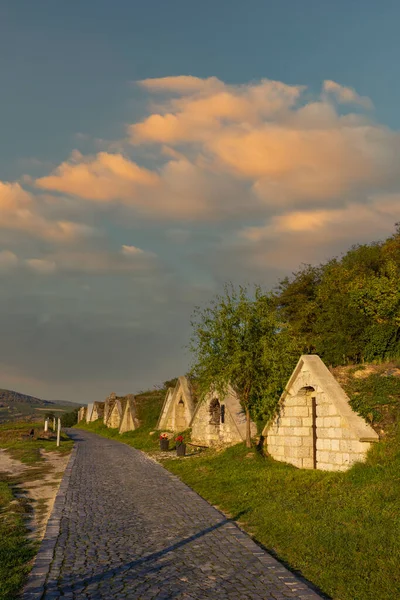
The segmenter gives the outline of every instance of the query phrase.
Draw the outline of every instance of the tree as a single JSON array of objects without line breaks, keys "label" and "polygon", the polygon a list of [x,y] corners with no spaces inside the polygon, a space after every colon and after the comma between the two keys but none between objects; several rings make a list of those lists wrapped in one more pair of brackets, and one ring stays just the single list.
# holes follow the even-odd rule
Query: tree
[{"label": "tree", "polygon": [[193,330],[189,347],[195,356],[192,374],[198,382],[200,401],[211,388],[221,395],[225,394],[230,384],[237,393],[246,416],[246,445],[251,448],[250,426],[252,413],[270,415],[275,407],[287,377],[293,367],[298,356],[299,348],[295,337],[287,325],[279,321],[273,296],[264,294],[259,286],[255,286],[251,298],[246,287],[241,286],[236,290],[232,284],[226,284],[223,295],[219,295],[204,309],[196,308],[191,322]]},{"label": "tree", "polygon": [[69,412],[66,412],[61,415],[61,425],[64,427],[72,427],[78,423],[78,416],[79,408],[77,408]]}]

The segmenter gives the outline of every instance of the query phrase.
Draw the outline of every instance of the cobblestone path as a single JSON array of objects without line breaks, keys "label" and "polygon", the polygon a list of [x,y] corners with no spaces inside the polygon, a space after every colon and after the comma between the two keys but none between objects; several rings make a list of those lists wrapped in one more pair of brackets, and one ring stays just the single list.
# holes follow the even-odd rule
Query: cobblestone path
[{"label": "cobblestone path", "polygon": [[[234,524],[184,484],[144,454],[126,445],[82,431],[73,430],[69,433],[76,441],[76,454],[59,502],[59,527],[52,543],[45,539],[23,598],[114,599],[132,599],[243,600],[248,599],[281,600],[287,599],[316,600],[321,597],[262,550]],[[49,533],[55,526],[50,522]]]}]

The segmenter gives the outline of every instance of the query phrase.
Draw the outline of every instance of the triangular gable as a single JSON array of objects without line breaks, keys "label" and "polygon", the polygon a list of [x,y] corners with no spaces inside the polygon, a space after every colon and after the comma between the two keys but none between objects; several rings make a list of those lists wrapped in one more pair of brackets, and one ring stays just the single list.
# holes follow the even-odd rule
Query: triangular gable
[{"label": "triangular gable", "polygon": [[[318,355],[302,355],[299,360],[283,392],[279,401],[280,407],[285,404],[286,397],[296,395],[301,388],[313,387],[316,392],[323,392],[328,396],[331,403],[337,408],[338,412],[355,434],[359,441],[378,441],[380,436],[366,423],[362,417],[355,413],[349,404],[350,400],[346,393]],[[271,423],[265,427],[263,434],[265,435],[273,424]]]},{"label": "triangular gable", "polygon": [[122,418],[120,427],[119,432],[121,434],[126,432],[135,430],[139,425],[137,417],[136,408],[136,403],[135,399],[133,395],[126,396],[125,406]]},{"label": "triangular gable", "polygon": [[[168,390],[157,426],[157,429],[165,429],[175,431],[181,431],[189,427],[195,407],[190,382],[186,376],[180,376],[172,393]],[[180,413],[180,405],[182,405],[182,409]]]},{"label": "triangular gable", "polygon": [[93,408],[90,421],[95,421],[101,418],[103,418],[104,414],[104,410],[105,404],[106,403],[102,402],[95,401],[93,404]]},{"label": "triangular gable", "polygon": [[291,376],[279,401],[277,416],[264,428],[263,434],[266,439],[268,450],[273,458],[290,463],[301,468],[314,468],[326,470],[344,470],[356,462],[364,460],[371,443],[379,440],[378,434],[357,414],[351,408],[348,396],[318,355],[302,355]]},{"label": "triangular gable", "polygon": [[169,387],[166,394],[164,401],[156,427],[157,430],[164,428],[164,424],[166,421],[167,417],[173,397],[175,388]]},{"label": "triangular gable", "polygon": [[87,406],[84,406],[80,408],[78,414],[78,423],[82,421],[82,420],[86,420],[87,408]]},{"label": "triangular gable", "polygon": [[111,428],[120,428],[121,421],[123,414],[123,410],[121,400],[117,398],[114,402],[113,406],[109,413],[107,421],[107,426]]},{"label": "triangular gable", "polygon": [[111,412],[114,406],[116,400],[116,396],[115,392],[112,392],[106,399],[104,403],[105,404],[104,409],[103,422],[106,426]]},{"label": "triangular gable", "polygon": [[93,409],[94,403],[89,403],[87,406],[86,417],[86,421],[88,424],[91,420],[92,413]]},{"label": "triangular gable", "polygon": [[[194,412],[190,425],[192,429],[192,436],[194,440],[208,444],[224,444],[237,443],[246,439],[246,417],[239,400],[238,396],[231,386],[229,385],[226,393],[222,398],[211,389],[202,401],[198,403]],[[221,407],[224,406],[224,423],[221,416],[221,422],[217,425],[210,422],[210,404],[215,396],[217,397]],[[251,437],[255,436],[257,431],[255,423],[251,420]]]}]

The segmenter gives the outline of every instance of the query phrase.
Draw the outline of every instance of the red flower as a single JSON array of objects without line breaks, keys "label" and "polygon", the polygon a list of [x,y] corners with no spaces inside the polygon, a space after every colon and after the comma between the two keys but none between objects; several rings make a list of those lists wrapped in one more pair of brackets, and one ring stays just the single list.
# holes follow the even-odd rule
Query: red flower
[{"label": "red flower", "polygon": [[184,439],[182,435],[179,435],[176,439],[175,441],[179,443],[183,443]]},{"label": "red flower", "polygon": [[168,439],[168,435],[167,433],[163,433],[161,434],[160,435],[160,440],[164,439]]}]

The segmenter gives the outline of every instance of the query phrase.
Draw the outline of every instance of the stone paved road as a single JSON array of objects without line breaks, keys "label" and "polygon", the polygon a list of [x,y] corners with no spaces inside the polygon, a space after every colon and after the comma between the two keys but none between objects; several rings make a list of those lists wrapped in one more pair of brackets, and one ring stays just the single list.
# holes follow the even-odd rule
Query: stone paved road
[{"label": "stone paved road", "polygon": [[[76,441],[76,455],[65,489],[61,492],[60,526],[52,546],[46,547],[46,538],[34,570],[36,579],[28,585],[24,598],[113,599],[135,599],[238,600],[252,599],[275,600],[293,599],[316,600],[321,597],[288,571],[273,558],[264,552],[244,533],[183,483],[145,455],[129,446],[82,431],[72,430],[71,435]],[[43,595],[34,582],[47,575]],[[49,524],[49,536],[56,525]]]}]

